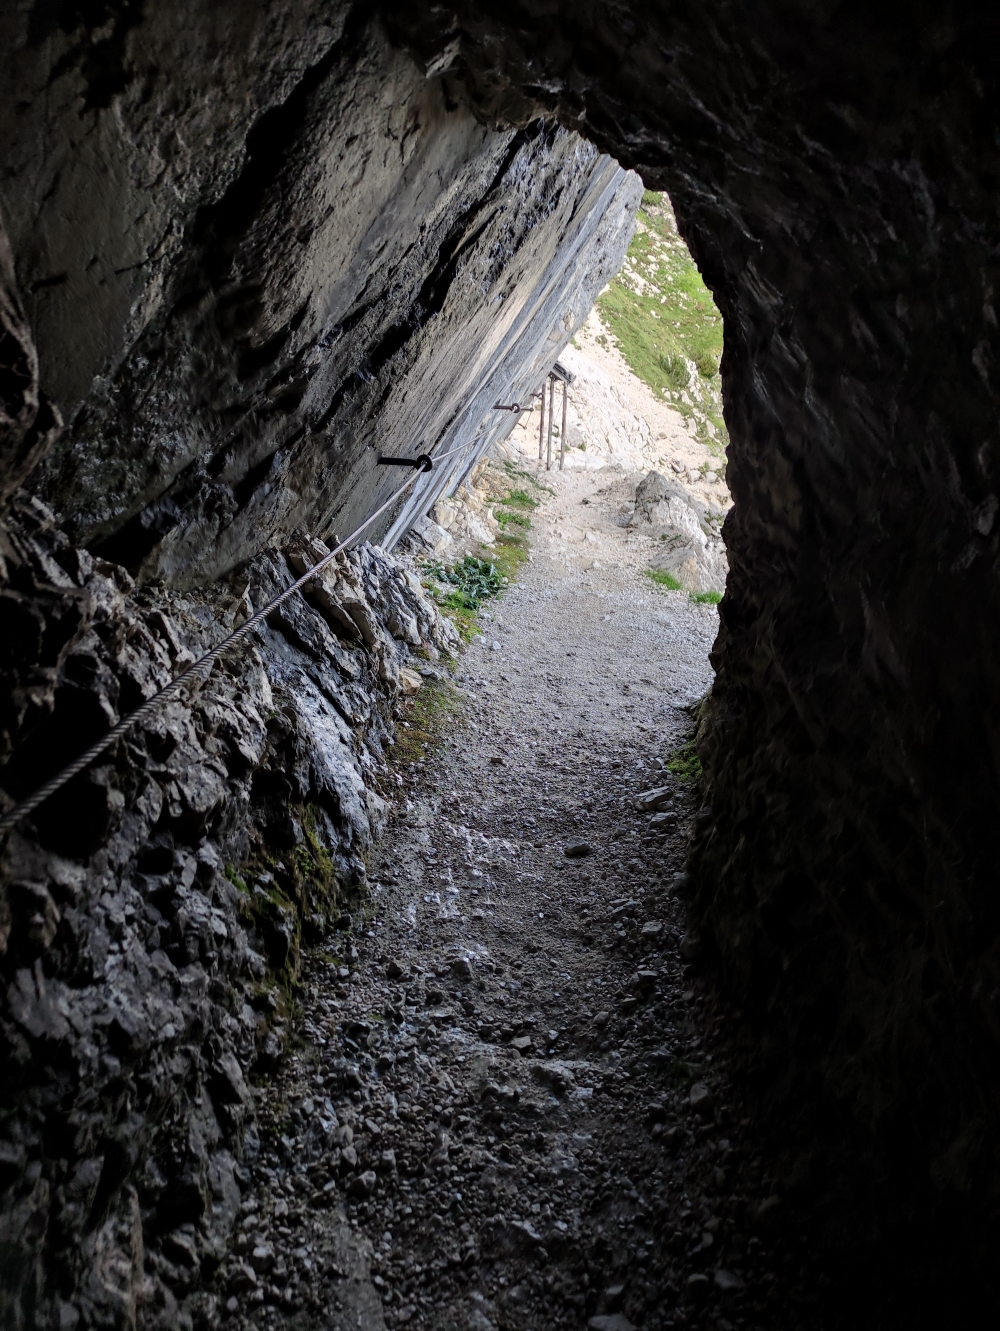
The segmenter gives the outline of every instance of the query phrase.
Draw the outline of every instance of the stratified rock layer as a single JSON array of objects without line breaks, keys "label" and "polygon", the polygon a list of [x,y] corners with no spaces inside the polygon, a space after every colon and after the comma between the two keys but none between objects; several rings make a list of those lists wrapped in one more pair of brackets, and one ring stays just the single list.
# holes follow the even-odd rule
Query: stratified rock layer
[{"label": "stratified rock layer", "polygon": [[[92,32],[77,13],[5,15],[3,49],[15,53],[0,106],[4,248],[0,249],[0,440],[5,500],[30,476],[0,530],[0,631],[5,698],[0,714],[0,787],[13,799],[25,796],[292,579],[394,494],[407,473],[378,467],[377,455],[448,454],[365,534],[390,548],[517,418],[493,407],[528,399],[624,257],[642,184],[555,121],[489,129],[474,117],[459,83],[391,46],[369,12],[343,3],[212,8],[195,3],[153,15],[126,8]],[[404,565],[366,544],[281,608],[189,698],[174,699],[22,825],[5,847],[0,935],[4,1085],[0,1098],[0,1323],[67,1326],[189,1321],[199,1286],[220,1260],[239,1200],[240,1158],[254,1143],[248,1076],[278,1059],[301,934],[321,938],[365,879],[365,856],[383,816],[396,691],[419,686],[411,654],[434,657],[457,641]]]},{"label": "stratified rock layer", "polygon": [[[89,19],[72,6],[13,11],[3,17],[2,196],[17,282],[3,269],[5,457],[21,481],[53,437],[43,394],[70,424],[32,486],[91,553],[148,579],[181,591],[205,585],[302,527],[319,536],[346,529],[390,491],[373,455],[497,435],[491,407],[535,387],[624,248],[637,189],[571,130],[672,195],[678,222],[726,319],[724,380],[734,510],[725,534],[731,568],[715,660],[719,676],[703,738],[710,793],[692,859],[697,911],[730,979],[762,1030],[764,1083],[780,1116],[807,1110],[826,1134],[846,1205],[824,1211],[834,1233],[939,1207],[963,1242],[987,1250],[996,1233],[1000,936],[992,830],[997,812],[998,414],[996,43],[971,8],[934,7],[886,22],[874,8],[796,4],[501,4],[494,0],[384,5],[390,40],[417,53],[423,68],[390,46],[363,6],[290,0],[282,4],[130,6]],[[86,609],[49,568],[7,597],[13,710],[40,727],[61,689],[81,689],[65,738],[94,734],[116,702],[97,656],[88,683],[63,674]],[[72,1250],[44,1233],[60,1156],[40,1139],[9,1148],[16,1224],[26,1290],[45,1268],[29,1254]],[[6,970],[14,1007],[34,1024],[24,1095],[60,1097],[60,1061],[45,1055],[66,965],[54,958]],[[132,1184],[126,1158],[73,1121],[91,1170],[66,1185],[99,1233],[106,1198]],[[13,950],[56,947],[65,906],[40,875],[11,896]],[[126,820],[137,797],[129,757],[88,781],[101,818]],[[438,495],[429,489],[387,529],[390,540]],[[115,1222],[134,1256],[137,1213],[122,1203]],[[11,537],[10,575],[31,561]],[[40,384],[25,343],[28,325],[39,349]],[[15,716],[8,746],[30,739]],[[74,1282],[61,1273],[43,1297]]]},{"label": "stratified rock layer", "polygon": [[[203,584],[295,530],[348,532],[395,491],[400,473],[378,468],[376,457],[465,449],[444,472],[423,478],[409,498],[402,529],[515,418],[492,407],[528,397],[618,266],[631,235],[641,184],[577,136],[538,122],[521,132],[482,127],[445,77],[428,77],[372,27],[334,4],[326,27],[304,6],[282,26],[235,5],[229,19],[247,28],[236,44],[211,32],[222,20],[193,3],[190,12],[144,23],[129,42],[129,64],[109,110],[92,109],[94,132],[73,146],[32,138],[41,98],[14,122],[3,208],[40,353],[42,387],[60,404],[69,424],[36,484],[77,539],[136,573],[185,587]],[[57,96],[72,104],[88,72],[76,65],[70,37],[52,35],[44,60],[66,45]],[[204,45],[217,69],[184,58],[187,42]],[[24,171],[21,154],[45,153],[44,178]],[[23,81],[41,55],[28,44]]]}]

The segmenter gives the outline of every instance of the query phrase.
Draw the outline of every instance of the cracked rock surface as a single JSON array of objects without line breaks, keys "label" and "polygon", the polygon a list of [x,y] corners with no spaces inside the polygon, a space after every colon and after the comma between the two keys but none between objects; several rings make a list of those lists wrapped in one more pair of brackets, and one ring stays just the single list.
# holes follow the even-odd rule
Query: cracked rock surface
[{"label": "cracked rock surface", "polygon": [[[1000,1223],[1000,913],[997,902],[1000,484],[997,43],[984,5],[926,5],[900,17],[877,6],[781,2],[686,4],[296,0],[178,0],[170,5],[7,5],[0,15],[0,206],[11,255],[0,249],[0,457],[4,497],[29,487],[3,543],[2,783],[22,792],[110,722],[245,599],[247,561],[263,586],[287,575],[265,552],[350,527],[389,493],[376,454],[462,443],[474,457],[510,427],[493,405],[535,390],[625,251],[641,184],[670,193],[678,226],[724,316],[728,579],[713,656],[717,679],[700,745],[708,786],[689,865],[703,941],[756,1035],[757,1073],[778,1132],[810,1147],[790,1151],[783,1177],[813,1235],[876,1294],[940,1318],[985,1289],[995,1304]],[[374,648],[358,673],[317,664],[324,632],[292,610],[273,631],[274,676],[304,702],[267,704],[258,675],[213,686],[196,721],[175,715],[79,783],[79,805],[41,832],[46,868],[21,847],[3,896],[5,1095],[17,1106],[0,1159],[5,1316],[60,1325],[132,1317],[140,1233],[172,1239],[171,1278],[181,1288],[211,1188],[186,1174],[187,1145],[215,1140],[177,1128],[176,1170],[138,1192],[143,1129],[175,1131],[159,1089],[176,1085],[195,1119],[206,1111],[200,1069],[217,1063],[202,981],[179,991],[194,1018],[173,1070],[145,1081],[129,1060],[175,1056],[114,1011],[101,977],[110,957],[152,995],[119,886],[135,872],[160,880],[175,970],[237,945],[210,926],[233,881],[196,856],[218,834],[251,849],[257,808],[290,882],[241,879],[276,956],[291,952],[286,900],[297,888],[296,827],[279,812],[314,782],[346,820],[327,847],[330,875],[356,874],[358,812],[377,785],[358,776],[387,695]],[[439,495],[434,481],[378,535],[391,545]],[[46,502],[68,542],[27,549],[48,519],[29,500]],[[62,986],[94,997],[71,1024]],[[192,897],[199,870],[213,887],[205,906]]]},{"label": "cracked rock surface", "polygon": [[[338,557],[307,594],[284,603],[233,660],[225,658],[189,699],[174,698],[55,796],[4,845],[0,953],[5,993],[0,1019],[4,1081],[0,1104],[3,1223],[0,1229],[0,1320],[5,1326],[189,1324],[188,1295],[225,1256],[255,1140],[248,1077],[278,1065],[288,1036],[288,984],[296,973],[301,941],[330,932],[366,878],[364,858],[383,822],[391,777],[382,750],[391,740],[398,687],[414,649],[426,658],[454,648],[456,636],[405,565],[368,546]],[[2,717],[6,790],[22,796],[221,637],[235,621],[291,583],[304,551],[265,556],[244,569],[232,588],[169,598],[139,589],[125,571],[71,545],[39,501],[25,501],[4,525],[0,606],[9,661],[29,633],[41,647],[22,674],[11,673]],[[309,562],[326,547],[310,544]]]}]

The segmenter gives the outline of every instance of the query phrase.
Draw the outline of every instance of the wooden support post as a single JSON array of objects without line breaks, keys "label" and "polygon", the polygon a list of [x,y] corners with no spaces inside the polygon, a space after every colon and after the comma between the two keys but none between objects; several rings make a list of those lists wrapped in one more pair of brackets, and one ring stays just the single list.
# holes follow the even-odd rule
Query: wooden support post
[{"label": "wooden support post", "polygon": [[555,376],[549,375],[549,413],[547,435],[546,466],[546,471],[551,470],[552,456],[552,441],[554,408]]},{"label": "wooden support post", "polygon": [[543,458],[545,420],[545,391],[546,385],[544,380],[539,397],[540,395],[540,411],[539,440],[538,459],[540,465]]},{"label": "wooden support post", "polygon": [[567,423],[567,405],[568,383],[564,378],[563,382],[562,413],[560,444],[560,454],[559,467],[560,471],[564,469]]}]

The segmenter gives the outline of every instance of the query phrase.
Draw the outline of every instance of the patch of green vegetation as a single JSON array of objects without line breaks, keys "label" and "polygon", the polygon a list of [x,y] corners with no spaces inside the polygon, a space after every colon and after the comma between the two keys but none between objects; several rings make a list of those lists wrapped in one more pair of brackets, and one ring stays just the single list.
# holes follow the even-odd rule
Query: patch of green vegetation
[{"label": "patch of green vegetation", "polygon": [[718,605],[722,599],[722,594],[713,590],[702,592],[689,592],[690,601],[700,604],[707,604]]},{"label": "patch of green vegetation", "polygon": [[305,843],[296,848],[296,868],[303,878],[310,877],[321,890],[325,899],[336,898],[336,883],[335,872],[331,856],[320,840],[317,830],[317,807],[310,803],[305,809],[302,821]]},{"label": "patch of green vegetation", "polygon": [[538,506],[539,501],[531,496],[523,489],[512,489],[501,502],[509,507],[532,509]]},{"label": "patch of green vegetation", "polygon": [[[479,632],[477,613],[483,601],[499,594],[513,579],[528,555],[524,538],[504,533],[498,537],[496,548],[485,559],[468,555],[458,564],[449,568],[439,563],[426,565],[424,571],[424,586],[429,590],[439,607],[452,619],[466,644]],[[512,520],[521,517],[512,513]]]},{"label": "patch of green vegetation", "polygon": [[543,484],[529,471],[515,466],[515,464],[506,460],[503,464],[505,470],[510,478],[519,477],[525,479],[536,489],[550,494],[554,494],[554,490],[550,487]]},{"label": "patch of green vegetation", "polygon": [[701,778],[702,772],[702,765],[696,749],[694,739],[674,749],[669,755],[664,767],[684,783],[693,783]]},{"label": "patch of green vegetation", "polygon": [[458,703],[458,695],[453,686],[445,681],[425,681],[416,694],[400,703],[400,718],[407,723],[397,727],[395,744],[392,751],[393,766],[398,766],[417,761],[442,739]]},{"label": "patch of green vegetation", "polygon": [[[629,248],[627,263],[597,302],[599,313],[634,374],[685,416],[695,415],[695,406],[700,407],[701,429],[708,443],[722,447],[725,439],[718,374],[723,344],[722,318],[690,255],[669,219],[669,210],[661,195],[646,191],[638,217],[641,224]],[[689,382],[688,362],[693,362],[703,383]],[[710,421],[717,434],[710,438],[704,422]]]},{"label": "patch of green vegetation", "polygon": [[722,319],[699,273],[682,244],[657,244],[654,219],[644,216],[648,230],[636,233],[628,253],[630,268],[641,280],[631,280],[628,268],[618,275],[598,302],[599,310],[634,373],[660,395],[687,386],[686,360],[694,360],[704,378],[717,376],[722,349]]},{"label": "patch of green vegetation", "polygon": [[451,569],[439,563],[428,567],[427,574],[441,584],[449,584],[456,589],[439,598],[439,604],[457,609],[478,610],[482,601],[498,594],[506,584],[506,580],[493,561],[467,555]]},{"label": "patch of green vegetation", "polygon": [[455,625],[464,644],[470,643],[480,630],[478,618],[475,612],[464,608],[460,604],[449,603],[448,597],[438,601],[439,606]]},{"label": "patch of green vegetation", "polygon": [[681,583],[668,572],[661,570],[648,569],[643,571],[645,576],[657,585],[672,591],[682,590]]},{"label": "patch of green vegetation", "polygon": [[242,894],[249,895],[249,889],[243,878],[237,874],[232,864],[227,863],[224,870],[224,875],[228,881],[234,885]]},{"label": "patch of green vegetation", "polygon": [[498,538],[496,548],[492,555],[492,561],[503,579],[505,586],[513,582],[528,558],[527,543],[523,537],[512,534],[503,534]]},{"label": "patch of green vegetation", "polygon": [[523,514],[511,511],[504,508],[499,508],[494,511],[494,516],[502,531],[506,531],[508,526],[514,526],[529,530],[531,524],[530,519]]},{"label": "patch of green vegetation", "polygon": [[[330,918],[337,908],[340,889],[332,859],[320,836],[318,826],[321,815],[315,804],[288,806],[287,813],[301,834],[295,845],[285,852],[273,851],[264,840],[254,848],[239,873],[231,865],[226,868],[226,876],[241,893],[240,911],[248,925],[260,935],[275,980],[290,993],[297,974],[300,938],[303,919],[308,919],[311,928]],[[285,931],[285,923],[291,923],[290,937]],[[287,940],[283,945],[278,937],[283,934]]]}]

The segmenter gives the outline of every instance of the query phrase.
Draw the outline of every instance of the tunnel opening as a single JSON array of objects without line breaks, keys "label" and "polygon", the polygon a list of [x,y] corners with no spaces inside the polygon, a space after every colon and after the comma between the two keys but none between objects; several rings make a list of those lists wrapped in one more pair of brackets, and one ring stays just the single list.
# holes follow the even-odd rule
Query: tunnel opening
[{"label": "tunnel opening", "polygon": [[[590,689],[597,662],[568,657],[533,681],[547,724],[495,734],[487,713],[526,680],[502,679],[508,612],[464,583],[421,577],[386,551],[427,520],[431,491],[415,484],[364,546],[330,564],[305,600],[287,600],[255,630],[250,653],[152,723],[5,841],[0,926],[4,1057],[17,1069],[3,1100],[4,1319],[92,1327],[176,1317],[273,1319],[292,1313],[310,1256],[268,1238],[300,1222],[300,1195],[375,1216],[392,1190],[393,1225],[455,1234],[455,1245],[388,1277],[323,1250],[369,1302],[330,1314],[420,1324],[425,1271],[446,1271],[470,1326],[517,1325],[544,1304],[556,1324],[740,1324],[748,1279],[797,1230],[829,1263],[822,1277],[783,1266],[753,1315],[776,1324],[856,1318],[859,1294],[876,1324],[995,1300],[996,926],[989,832],[995,817],[996,390],[994,46],[974,13],[918,14],[906,26],[847,6],[648,10],[625,6],[384,5],[373,15],[332,3],[284,7],[277,25],[254,6],[114,22],[69,10],[41,38],[35,20],[12,19],[2,202],[3,344],[17,365],[0,423],[5,495],[3,561],[2,788],[11,802],[126,703],[138,703],[274,597],[395,491],[376,457],[432,450],[437,511],[457,513],[478,455],[514,436],[494,404],[528,401],[597,297],[625,359],[659,398],[694,412],[703,389],[705,460],[720,443],[712,346],[691,357],[658,339],[651,255],[675,244],[662,193],[724,316],[729,577],[711,660],[716,682],[662,809],[611,813],[601,801],[641,772],[601,763],[559,712],[563,671]],[[461,632],[439,613],[462,602],[487,630],[463,690],[480,786],[424,792],[455,835],[443,853],[413,799],[396,840],[427,878],[413,928],[446,931],[458,900],[487,932],[495,832],[517,817],[496,784],[516,748],[520,799],[545,773],[592,791],[576,809],[539,797],[518,838],[540,882],[536,913],[511,920],[508,970],[420,939],[415,961],[380,955],[361,905],[404,890],[373,854],[388,809],[431,771],[423,747],[454,712],[438,677]],[[522,626],[538,615],[538,652],[556,648],[543,614],[557,608],[519,544],[525,523],[568,525],[514,465],[494,499]],[[549,1025],[541,988],[564,993],[551,919],[571,916],[574,946],[637,962],[620,995]],[[698,1023],[742,1031],[730,1055],[753,1104],[758,1193],[720,1202],[740,1166]],[[543,854],[600,815],[614,876],[644,875],[658,855],[669,873],[644,897],[626,887],[595,923],[598,857]],[[708,617],[719,522],[689,558],[669,539],[643,590],[671,595],[689,567],[711,583],[677,602]],[[484,1080],[473,1108],[440,1051],[458,1029],[531,1072]],[[638,1162],[605,1179],[598,1166],[619,1148],[569,1131],[590,1093],[616,1102]],[[481,1172],[499,1185],[520,1169],[529,1208],[470,1212],[477,1114],[495,1128]],[[651,533],[677,498],[670,487],[723,484],[674,469],[664,451],[662,480],[628,501]],[[695,975],[713,975],[737,1014],[645,965],[659,944]],[[615,1220],[583,1241],[567,1205],[583,1177]],[[613,698],[638,747],[652,748],[632,708],[652,705],[642,673]],[[286,1119],[256,1116],[249,1076],[295,1091]],[[301,993],[313,1004],[313,1062],[287,1052]],[[387,1144],[400,1123],[436,1125],[418,1155]],[[396,1077],[412,1083],[395,1116],[364,1098]],[[579,618],[611,637],[595,571]],[[647,821],[672,812],[692,833],[683,854]],[[646,219],[624,277],[613,279],[637,203]],[[65,1157],[52,1152],[53,1123],[90,1124]],[[578,1047],[611,1072],[596,1085],[561,1056]],[[678,1172],[669,1187],[647,1185],[654,1147]],[[642,1070],[614,1064],[615,1040],[641,1054]],[[330,939],[325,959],[302,959],[301,938]],[[493,1264],[495,1292],[459,1277]],[[93,98],[93,60],[115,66]],[[450,1179],[448,1213],[427,1208]]]}]

